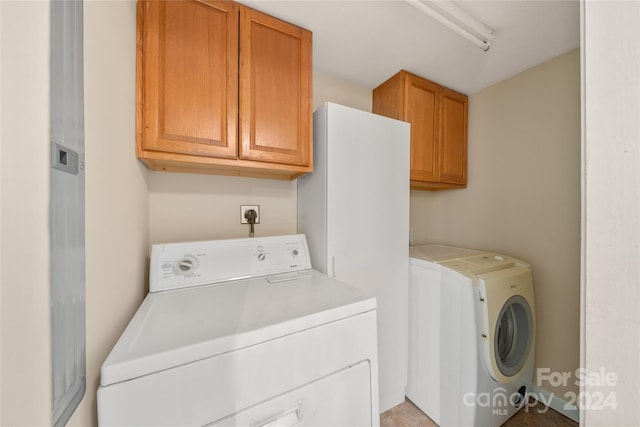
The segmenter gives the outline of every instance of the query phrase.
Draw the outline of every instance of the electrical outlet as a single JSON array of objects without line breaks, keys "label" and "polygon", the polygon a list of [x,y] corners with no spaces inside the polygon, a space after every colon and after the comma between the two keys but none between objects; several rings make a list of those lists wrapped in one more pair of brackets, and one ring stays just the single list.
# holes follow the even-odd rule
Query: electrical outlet
[{"label": "electrical outlet", "polygon": [[257,216],[255,221],[255,225],[260,223],[260,209],[259,205],[241,205],[240,207],[241,219],[241,224],[248,224],[247,218],[245,216],[246,212],[250,210],[255,210]]}]

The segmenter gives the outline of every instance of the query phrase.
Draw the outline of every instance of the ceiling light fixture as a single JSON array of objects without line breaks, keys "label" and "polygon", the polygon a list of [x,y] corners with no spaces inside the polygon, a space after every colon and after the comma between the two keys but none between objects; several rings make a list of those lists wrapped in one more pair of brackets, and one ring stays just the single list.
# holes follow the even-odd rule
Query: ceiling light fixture
[{"label": "ceiling light fixture", "polygon": [[494,31],[470,15],[465,11],[456,5],[453,1],[447,0],[404,0],[417,9],[438,21],[477,46],[484,51],[488,51],[490,47],[490,41],[494,39],[495,35]]}]

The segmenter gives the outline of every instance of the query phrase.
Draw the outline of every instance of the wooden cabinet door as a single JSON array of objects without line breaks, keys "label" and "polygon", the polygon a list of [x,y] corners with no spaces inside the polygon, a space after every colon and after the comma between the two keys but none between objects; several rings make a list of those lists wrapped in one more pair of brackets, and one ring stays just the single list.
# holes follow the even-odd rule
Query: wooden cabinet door
[{"label": "wooden cabinet door", "polygon": [[410,170],[411,188],[416,189],[436,190],[467,187],[467,121],[468,101],[467,97],[423,78],[402,70],[374,89],[372,106],[375,113],[411,123],[411,163]]},{"label": "wooden cabinet door", "polygon": [[440,103],[440,155],[439,159],[440,165],[440,182],[465,185],[466,187],[467,179],[467,129],[468,97],[443,88]]},{"label": "wooden cabinet door", "polygon": [[438,94],[440,86],[407,73],[405,84],[405,93],[404,120],[411,124],[411,156],[410,179],[414,181],[438,181],[439,144],[438,125],[440,111]]},{"label": "wooden cabinet door", "polygon": [[308,31],[248,8],[240,7],[240,143],[239,158],[244,159],[304,166],[311,166],[312,156],[311,101],[311,33]]},{"label": "wooden cabinet door", "polygon": [[142,141],[142,149],[166,152],[232,158],[237,158],[237,125],[238,103],[237,93],[238,31],[238,7],[233,2],[180,0],[176,1],[144,1],[139,4],[138,25],[143,25],[142,38],[142,70],[138,70],[138,97],[142,98],[138,105],[143,105],[143,111],[139,113],[144,129],[138,129],[139,137]]}]

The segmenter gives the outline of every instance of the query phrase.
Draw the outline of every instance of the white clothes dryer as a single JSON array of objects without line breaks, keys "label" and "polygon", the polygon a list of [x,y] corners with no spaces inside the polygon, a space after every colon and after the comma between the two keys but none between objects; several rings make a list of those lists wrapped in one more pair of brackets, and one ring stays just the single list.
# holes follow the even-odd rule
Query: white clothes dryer
[{"label": "white clothes dryer", "polygon": [[312,269],[305,235],[284,236],[154,245],[151,252],[150,291],[103,365],[97,394],[98,422],[101,426],[321,426],[379,426],[376,315],[376,299]]},{"label": "white clothes dryer", "polygon": [[527,392],[533,380],[535,344],[535,307],[531,265],[512,257],[488,252],[437,245],[425,245],[410,248],[409,367],[406,396],[441,426],[499,426],[516,413],[526,402]]}]

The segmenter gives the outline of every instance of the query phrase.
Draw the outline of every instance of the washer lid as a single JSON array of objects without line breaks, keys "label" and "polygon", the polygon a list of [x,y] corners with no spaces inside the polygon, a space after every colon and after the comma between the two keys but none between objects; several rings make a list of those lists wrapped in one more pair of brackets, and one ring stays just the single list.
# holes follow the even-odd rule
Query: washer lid
[{"label": "washer lid", "polygon": [[447,261],[457,259],[470,257],[482,254],[481,251],[448,246],[436,244],[430,244],[428,245],[415,246],[410,248],[410,257],[412,258],[435,262]]},{"label": "washer lid", "polygon": [[376,300],[359,290],[311,269],[303,271],[218,284],[148,294],[101,368],[101,385],[105,386],[235,350],[375,309]]},{"label": "washer lid", "polygon": [[429,245],[418,246],[410,248],[410,263],[420,265],[436,265],[460,274],[468,278],[474,279],[484,273],[501,270],[509,269],[516,266],[530,268],[530,265],[523,261],[509,256],[475,250],[433,244]]}]

